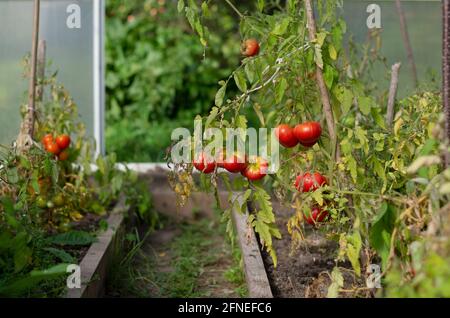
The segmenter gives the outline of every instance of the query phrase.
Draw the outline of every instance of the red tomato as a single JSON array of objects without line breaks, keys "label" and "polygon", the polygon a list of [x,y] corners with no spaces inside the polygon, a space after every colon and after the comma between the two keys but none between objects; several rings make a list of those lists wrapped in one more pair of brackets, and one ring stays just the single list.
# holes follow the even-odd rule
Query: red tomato
[{"label": "red tomato", "polygon": [[279,141],[281,145],[282,145],[287,148],[291,148],[296,146],[298,143],[298,141],[294,135],[293,130],[289,125],[285,124],[280,124],[282,125],[277,126],[275,130],[275,134]]},{"label": "red tomato", "polygon": [[247,166],[247,159],[245,155],[242,155],[236,152],[229,156],[227,155],[223,162],[222,167],[226,169],[228,171],[232,173],[236,173],[241,172],[245,170]]},{"label": "red tomato", "polygon": [[41,141],[44,146],[46,146],[48,143],[53,142],[53,135],[51,134],[46,134],[42,139]]},{"label": "red tomato", "polygon": [[315,191],[317,189],[321,186],[328,184],[326,178],[316,171],[312,176],[310,173],[305,173],[304,175],[300,175],[296,178],[295,185],[298,191],[303,192]]},{"label": "red tomato", "polygon": [[295,136],[302,145],[306,147],[310,147],[312,146],[317,142],[321,135],[322,130],[319,122],[306,122],[305,123],[299,124],[294,128],[294,132],[293,132]]},{"label": "red tomato", "polygon": [[66,150],[62,151],[58,156],[58,158],[60,161],[64,161],[68,159],[69,157],[69,152]]},{"label": "red tomato", "polygon": [[318,207],[314,207],[311,211],[309,215],[304,214],[305,220],[308,224],[313,225],[314,225],[317,223],[323,222],[327,217],[330,214],[326,211],[325,211]]},{"label": "red tomato", "polygon": [[56,138],[56,142],[61,150],[63,150],[69,147],[71,141],[70,136],[63,134],[64,135],[60,135]]},{"label": "red tomato", "polygon": [[207,158],[207,156],[203,152],[194,160],[193,164],[196,169],[206,174],[212,173],[215,170],[216,164],[213,159],[214,158]]},{"label": "red tomato", "polygon": [[61,150],[56,142],[51,142],[47,144],[46,147],[47,152],[51,153],[55,155],[58,155],[61,151]]},{"label": "red tomato", "polygon": [[257,156],[256,161],[257,162],[251,163],[249,164],[245,170],[241,172],[243,176],[247,178],[248,180],[253,181],[259,180],[263,178],[267,175],[268,166],[268,162],[263,159],[264,158],[258,157]]},{"label": "red tomato", "polygon": [[242,53],[247,57],[251,57],[256,55],[259,53],[260,47],[258,41],[255,39],[248,39],[244,41],[242,47]]}]

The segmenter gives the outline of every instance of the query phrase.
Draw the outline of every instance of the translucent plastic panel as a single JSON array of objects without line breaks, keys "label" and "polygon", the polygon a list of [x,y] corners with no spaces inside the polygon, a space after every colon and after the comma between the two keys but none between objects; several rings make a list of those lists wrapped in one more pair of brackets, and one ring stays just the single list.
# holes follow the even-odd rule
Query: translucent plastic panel
[{"label": "translucent plastic panel", "polygon": [[[93,43],[94,39],[93,30],[93,0],[68,1],[50,0],[41,2],[40,38],[47,41],[47,60],[52,62],[52,70],[58,70],[58,78],[71,93],[79,108],[80,114],[91,136],[94,130],[94,95],[93,91],[94,83],[93,70],[94,64]],[[22,59],[31,49],[32,18],[33,12],[33,1],[0,0],[0,139],[0,143],[9,144],[17,135],[20,125],[19,105],[26,100],[24,93],[27,88],[28,82],[22,77],[23,69],[21,63]],[[77,4],[80,8],[81,28],[68,28],[66,21],[70,14],[66,11],[70,4]]]},{"label": "translucent plastic panel", "polygon": [[[400,73],[399,92],[402,96],[414,90],[414,83],[411,66],[408,61],[407,53],[402,36],[399,17],[394,0],[377,1],[353,0],[344,0],[343,12],[347,25],[348,34],[352,36],[354,41],[360,44],[367,42],[368,32],[367,19],[374,11],[367,12],[368,6],[372,4],[378,5],[380,9],[381,27],[381,55],[385,57],[388,68],[396,62],[403,62]],[[401,4],[405,17],[413,54],[415,61],[419,82],[429,84],[438,89],[441,78],[442,24],[441,1],[427,0],[423,1],[417,0],[402,0]],[[389,76],[381,61],[372,65],[374,77],[381,89],[386,87],[389,83]]]}]

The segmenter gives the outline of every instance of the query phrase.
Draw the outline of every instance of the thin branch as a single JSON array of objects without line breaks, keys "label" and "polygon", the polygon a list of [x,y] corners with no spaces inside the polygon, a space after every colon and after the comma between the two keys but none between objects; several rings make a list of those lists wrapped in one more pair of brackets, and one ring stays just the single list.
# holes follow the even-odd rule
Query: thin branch
[{"label": "thin branch", "polygon": [[37,64],[37,73],[36,77],[38,82],[38,85],[36,89],[36,100],[38,101],[42,101],[43,95],[44,86],[43,82],[45,79],[46,54],[46,41],[44,40],[40,40],[38,45]]},{"label": "thin branch", "polygon": [[387,127],[391,127],[392,125],[393,120],[394,116],[394,110],[395,100],[397,93],[398,84],[399,70],[401,66],[401,62],[397,63],[392,66],[391,77],[388,102],[386,119]]},{"label": "thin branch", "polygon": [[401,2],[400,0],[396,0],[396,6],[397,12],[399,16],[400,22],[400,26],[404,44],[407,51],[407,55],[411,69],[415,86],[417,87],[418,85],[418,78],[416,66],[412,48],[411,46],[410,39],[408,31],[407,24],[403,8],[402,7]]},{"label": "thin branch", "polygon": [[[317,64],[316,69],[316,80],[319,87],[320,92],[327,125],[331,141],[332,147],[332,151],[336,160],[339,160],[340,156],[339,147],[337,141],[336,127],[333,114],[328,90],[325,83],[322,70]],[[305,0],[305,6],[307,18],[307,26],[309,34],[309,39],[311,42],[316,40],[316,24],[314,16],[313,8],[311,0]]]},{"label": "thin branch", "polygon": [[225,0],[228,5],[238,14],[240,18],[243,18],[244,16],[233,4],[230,0]]}]

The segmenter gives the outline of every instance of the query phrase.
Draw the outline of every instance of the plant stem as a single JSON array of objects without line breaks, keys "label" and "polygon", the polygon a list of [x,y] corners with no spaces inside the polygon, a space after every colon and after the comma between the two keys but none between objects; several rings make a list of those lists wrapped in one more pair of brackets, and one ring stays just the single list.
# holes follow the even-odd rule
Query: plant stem
[{"label": "plant stem", "polygon": [[[319,87],[320,94],[323,106],[323,108],[329,133],[332,147],[331,152],[335,160],[339,161],[340,157],[340,153],[338,144],[337,140],[336,127],[331,105],[329,93],[327,88],[325,82],[322,69],[316,64],[316,80]],[[307,27],[309,35],[309,40],[312,42],[316,40],[316,22],[314,16],[313,6],[311,0],[304,0],[307,19]]]},{"label": "plant stem", "polygon": [[244,16],[233,4],[230,0],[225,0],[226,3],[238,14],[240,18],[243,18]]}]

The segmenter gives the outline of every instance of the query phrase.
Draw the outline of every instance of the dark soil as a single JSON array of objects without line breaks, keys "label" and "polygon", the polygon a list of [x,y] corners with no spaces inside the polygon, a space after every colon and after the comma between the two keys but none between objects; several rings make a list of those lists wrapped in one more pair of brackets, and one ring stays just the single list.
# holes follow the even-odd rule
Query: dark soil
[{"label": "dark soil", "polygon": [[[291,238],[287,230],[286,224],[293,212],[274,202],[274,210],[277,215],[277,225],[282,234],[282,239],[273,242],[278,258],[277,268],[274,268],[271,257],[265,252],[262,253],[266,268],[267,273],[274,297],[285,298],[321,298],[326,297],[331,280],[329,274],[335,266],[335,259],[338,247],[337,243],[325,239],[319,231],[309,226],[305,227],[305,241],[301,246],[296,249],[292,249]],[[343,272],[345,281],[345,285],[352,285],[353,277],[349,272]],[[339,267],[351,268],[351,264],[339,263]],[[347,296],[355,296],[351,294]]]}]

